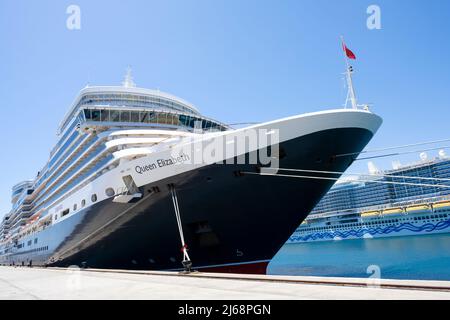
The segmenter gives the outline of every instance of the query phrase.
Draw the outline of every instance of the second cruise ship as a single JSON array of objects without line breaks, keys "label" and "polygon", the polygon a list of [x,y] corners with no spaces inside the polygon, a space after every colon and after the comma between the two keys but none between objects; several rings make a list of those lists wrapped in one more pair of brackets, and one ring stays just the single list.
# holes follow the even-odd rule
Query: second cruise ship
[{"label": "second cruise ship", "polygon": [[382,171],[375,170],[373,165],[371,174],[359,177],[355,180],[338,182],[313,210],[309,216],[289,239],[288,244],[358,239],[365,239],[445,233],[450,233],[450,159],[446,154],[444,150],[440,150],[437,158],[429,159],[427,153],[422,153],[420,162],[402,166],[394,161],[394,170]]}]

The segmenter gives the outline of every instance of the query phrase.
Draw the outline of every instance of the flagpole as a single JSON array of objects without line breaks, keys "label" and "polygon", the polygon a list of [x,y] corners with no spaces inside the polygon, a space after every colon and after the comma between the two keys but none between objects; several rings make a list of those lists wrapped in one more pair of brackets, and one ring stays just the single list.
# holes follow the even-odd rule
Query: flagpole
[{"label": "flagpole", "polygon": [[348,87],[350,98],[352,106],[353,109],[357,109],[357,101],[352,78],[352,72],[354,72],[350,69],[352,68],[348,60],[347,54],[345,49],[346,49],[345,41],[343,36],[341,36],[342,47],[347,69],[346,70],[347,85]]}]

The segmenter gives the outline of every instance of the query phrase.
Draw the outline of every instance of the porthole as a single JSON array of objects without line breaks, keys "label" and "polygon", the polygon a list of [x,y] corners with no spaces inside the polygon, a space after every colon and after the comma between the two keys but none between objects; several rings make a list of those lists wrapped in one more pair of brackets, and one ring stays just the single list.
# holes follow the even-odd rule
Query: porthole
[{"label": "porthole", "polygon": [[97,201],[97,196],[98,195],[94,194],[91,196],[91,200],[93,203]]},{"label": "porthole", "polygon": [[85,207],[86,203],[86,200],[83,199],[81,202],[81,207]]},{"label": "porthole", "polygon": [[113,188],[108,188],[105,190],[105,194],[109,197],[111,197],[115,195],[115,192]]},{"label": "porthole", "polygon": [[77,209],[77,204],[74,204],[73,209],[73,211],[76,211]]}]

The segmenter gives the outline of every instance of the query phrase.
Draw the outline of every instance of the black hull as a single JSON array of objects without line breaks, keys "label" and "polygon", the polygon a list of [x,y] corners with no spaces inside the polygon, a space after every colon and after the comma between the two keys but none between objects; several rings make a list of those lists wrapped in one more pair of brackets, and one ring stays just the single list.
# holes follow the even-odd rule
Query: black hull
[{"label": "black hull", "polygon": [[[75,265],[96,268],[169,270],[181,268],[181,247],[173,205],[168,186],[173,183],[176,187],[185,236],[194,268],[235,265],[270,261],[300,224],[330,188],[335,181],[311,179],[299,179],[253,175],[241,175],[236,172],[256,172],[256,165],[223,165],[215,164],[142,187],[145,196],[135,203],[125,204],[113,203],[111,199],[99,203],[22,242],[33,241],[31,246],[0,257],[2,264],[31,264],[64,267]],[[345,171],[356,156],[333,157],[342,154],[360,152],[373,136],[371,131],[358,128],[342,128],[319,132],[282,143],[280,147],[281,152],[280,167],[330,171]]]}]

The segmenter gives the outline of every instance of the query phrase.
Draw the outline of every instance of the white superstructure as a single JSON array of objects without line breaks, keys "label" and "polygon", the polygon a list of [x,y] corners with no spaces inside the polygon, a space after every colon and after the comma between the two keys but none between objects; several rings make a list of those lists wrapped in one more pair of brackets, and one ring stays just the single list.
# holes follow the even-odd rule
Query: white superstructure
[{"label": "white superstructure", "polygon": [[[58,142],[52,151],[48,162],[39,172],[35,180],[22,182],[12,188],[12,211],[4,217],[0,230],[0,241],[7,241],[13,238],[16,242],[22,237],[38,231],[55,222],[82,209],[90,203],[99,201],[102,196],[92,191],[94,181],[114,169],[121,163],[145,156],[164,146],[170,145],[183,138],[200,136],[209,133],[228,130],[229,126],[202,116],[194,106],[184,100],[157,90],[152,90],[136,87],[129,70],[122,86],[86,87],[80,93],[58,128]],[[80,197],[80,190],[86,190],[86,195],[81,199],[73,199],[69,207],[66,200],[76,195]],[[113,186],[109,193],[115,195],[120,187]]]}]

